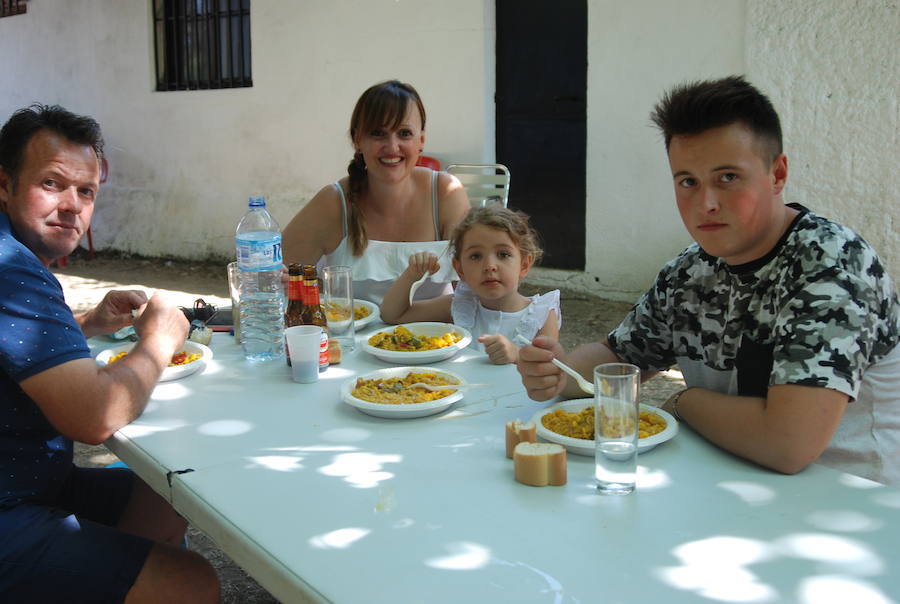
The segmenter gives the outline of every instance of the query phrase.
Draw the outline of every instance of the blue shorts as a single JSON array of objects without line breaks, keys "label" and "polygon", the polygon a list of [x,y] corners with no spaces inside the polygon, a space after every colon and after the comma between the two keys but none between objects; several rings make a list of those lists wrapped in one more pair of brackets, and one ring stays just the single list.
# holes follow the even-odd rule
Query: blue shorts
[{"label": "blue shorts", "polygon": [[127,469],[73,468],[56,501],[46,505],[26,502],[0,512],[0,600],[15,602],[122,602],[142,568],[153,544],[152,540],[120,531],[115,528],[126,507],[131,494],[134,477],[132,471]]}]

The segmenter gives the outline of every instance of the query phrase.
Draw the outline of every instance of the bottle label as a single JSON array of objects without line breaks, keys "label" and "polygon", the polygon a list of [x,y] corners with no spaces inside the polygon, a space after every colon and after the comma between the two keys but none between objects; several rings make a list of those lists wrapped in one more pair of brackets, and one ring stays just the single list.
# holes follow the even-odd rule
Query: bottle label
[{"label": "bottle label", "polygon": [[321,337],[320,343],[319,366],[320,371],[327,369],[330,363],[330,357],[328,347],[328,334],[323,330]]},{"label": "bottle label", "polygon": [[289,300],[294,300],[303,301],[303,291],[302,293],[303,286],[302,281],[298,279],[290,279],[288,285],[288,296]]},{"label": "bottle label", "polygon": [[237,235],[236,240],[237,262],[239,269],[244,271],[259,272],[273,270],[280,268],[282,263],[281,244],[281,236],[277,233],[256,232]]}]

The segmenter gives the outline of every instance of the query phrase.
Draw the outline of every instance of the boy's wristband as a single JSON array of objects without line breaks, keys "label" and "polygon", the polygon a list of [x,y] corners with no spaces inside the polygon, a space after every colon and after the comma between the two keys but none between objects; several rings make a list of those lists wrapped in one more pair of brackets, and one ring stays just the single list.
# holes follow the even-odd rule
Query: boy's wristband
[{"label": "boy's wristband", "polygon": [[686,392],[692,388],[689,387],[682,390],[675,395],[671,402],[670,408],[673,416],[677,421],[682,422],[684,421],[680,415],[678,411],[678,406],[681,396]]}]

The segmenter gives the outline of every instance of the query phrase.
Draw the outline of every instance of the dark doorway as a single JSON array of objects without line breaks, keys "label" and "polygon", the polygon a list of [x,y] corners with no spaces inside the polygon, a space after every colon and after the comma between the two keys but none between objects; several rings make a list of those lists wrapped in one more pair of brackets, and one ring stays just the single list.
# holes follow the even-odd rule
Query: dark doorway
[{"label": "dark doorway", "polygon": [[497,161],[507,166],[511,174],[509,206],[527,212],[543,239],[546,255],[541,265],[554,268],[583,270],[585,263],[585,198],[587,31],[587,5],[585,0],[496,0],[497,83],[496,90]]}]

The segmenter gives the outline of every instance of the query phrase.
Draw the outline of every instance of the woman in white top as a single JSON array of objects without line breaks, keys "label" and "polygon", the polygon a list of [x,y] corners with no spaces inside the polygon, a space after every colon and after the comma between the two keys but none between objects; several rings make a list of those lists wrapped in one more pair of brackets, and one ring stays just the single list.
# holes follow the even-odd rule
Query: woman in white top
[{"label": "woman in white top", "polygon": [[[415,166],[425,143],[425,110],[419,95],[412,86],[394,80],[371,86],[358,100],[351,119],[350,136],[355,152],[346,177],[320,190],[291,221],[282,233],[284,263],[352,266],[354,297],[380,304],[390,285],[406,269],[409,256],[420,251],[446,257],[449,235],[470,207],[464,188],[453,175]],[[418,291],[417,300],[450,292],[455,273],[447,261],[445,270],[433,275]]]}]

